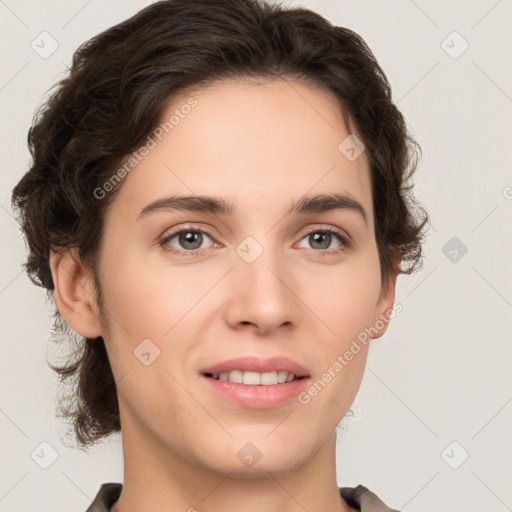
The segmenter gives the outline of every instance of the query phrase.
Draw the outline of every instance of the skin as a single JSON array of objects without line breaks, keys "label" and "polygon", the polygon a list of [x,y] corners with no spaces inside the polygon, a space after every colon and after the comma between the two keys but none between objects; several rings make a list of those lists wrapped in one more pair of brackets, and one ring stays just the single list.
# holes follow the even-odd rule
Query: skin
[{"label": "skin", "polygon": [[[223,81],[192,92],[199,104],[130,172],[107,213],[98,268],[106,315],[102,322],[94,299],[93,280],[72,249],[51,254],[56,304],[68,324],[82,336],[104,338],[118,388],[124,458],[124,486],[113,512],[197,510],[287,511],[352,511],[339,495],[335,466],[336,427],[351,405],[359,389],[367,357],[368,344],[305,406],[295,399],[278,408],[256,409],[235,405],[208,388],[198,374],[201,368],[235,357],[284,355],[306,366],[314,382],[348,349],[354,339],[393,307],[396,275],[382,283],[375,237],[369,168],[366,153],[351,162],[337,148],[349,134],[333,97],[323,89],[283,79],[261,83]],[[175,193],[219,196],[234,203],[239,213],[235,216],[164,209],[138,219],[139,212],[152,201]],[[365,207],[367,223],[358,212],[346,209],[285,215],[292,202],[303,195],[337,192],[347,195]],[[194,230],[207,230],[199,254],[189,256],[176,237],[162,245],[161,240],[192,223]],[[349,237],[349,247],[332,237],[328,250],[320,247],[307,235],[331,227]],[[236,247],[249,235],[263,247],[263,253],[250,265],[236,253]],[[133,352],[147,338],[160,348],[160,356],[146,367]],[[261,459],[251,468],[241,463],[236,453],[249,441],[261,451]],[[176,99],[162,114],[164,120],[190,97],[190,93]],[[388,323],[374,337],[381,337]]]}]

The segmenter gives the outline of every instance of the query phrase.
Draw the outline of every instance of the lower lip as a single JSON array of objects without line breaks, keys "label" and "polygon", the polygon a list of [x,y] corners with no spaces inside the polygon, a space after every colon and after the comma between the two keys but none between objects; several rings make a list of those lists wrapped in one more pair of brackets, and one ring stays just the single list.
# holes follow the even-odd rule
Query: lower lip
[{"label": "lower lip", "polygon": [[268,408],[277,407],[286,403],[295,397],[308,386],[309,377],[307,377],[282,384],[270,385],[248,385],[218,380],[202,375],[200,376],[206,380],[208,385],[215,391],[233,402],[246,407],[257,408]]}]

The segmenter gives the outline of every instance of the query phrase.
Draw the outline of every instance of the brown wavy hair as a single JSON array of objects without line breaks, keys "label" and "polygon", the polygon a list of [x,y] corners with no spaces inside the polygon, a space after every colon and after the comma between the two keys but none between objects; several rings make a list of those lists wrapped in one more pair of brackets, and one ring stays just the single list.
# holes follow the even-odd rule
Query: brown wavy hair
[{"label": "brown wavy hair", "polygon": [[[370,165],[376,236],[383,282],[396,271],[392,266],[391,252],[393,248],[401,251],[402,263],[398,273],[410,273],[421,266],[421,244],[428,215],[413,197],[411,179],[422,151],[408,131],[405,120],[393,102],[389,81],[362,37],[349,29],[335,26],[318,14],[303,8],[288,8],[253,0],[164,0],[148,6],[130,18],[108,29],[81,45],[74,54],[69,74],[54,86],[47,100],[37,111],[28,134],[28,144],[32,159],[29,169],[13,190],[12,201],[28,244],[29,252],[25,268],[31,280],[46,289],[48,297],[54,304],[54,285],[49,264],[50,249],[76,248],[83,263],[97,280],[96,265],[106,210],[122,185],[98,200],[94,192],[106,182],[127,156],[141,145],[158,124],[164,108],[179,93],[222,79],[296,79],[333,93],[347,122],[355,126],[365,146]],[[79,449],[85,449],[121,429],[116,386],[102,337],[91,339],[81,337],[68,328],[56,307],[52,341],[71,343],[75,348],[62,367],[49,364],[70,387],[58,402],[60,417],[70,420]],[[100,285],[96,280],[97,299],[101,307]]]}]

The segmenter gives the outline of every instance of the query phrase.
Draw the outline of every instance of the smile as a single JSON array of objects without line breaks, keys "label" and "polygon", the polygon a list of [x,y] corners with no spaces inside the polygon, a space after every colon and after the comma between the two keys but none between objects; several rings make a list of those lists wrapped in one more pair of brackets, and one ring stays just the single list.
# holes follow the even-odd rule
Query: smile
[{"label": "smile", "polygon": [[229,372],[223,372],[215,374],[207,374],[205,375],[219,381],[225,381],[242,384],[253,386],[258,385],[262,385],[264,386],[281,384],[302,378],[286,371],[272,371],[263,373],[250,371],[233,370]]}]

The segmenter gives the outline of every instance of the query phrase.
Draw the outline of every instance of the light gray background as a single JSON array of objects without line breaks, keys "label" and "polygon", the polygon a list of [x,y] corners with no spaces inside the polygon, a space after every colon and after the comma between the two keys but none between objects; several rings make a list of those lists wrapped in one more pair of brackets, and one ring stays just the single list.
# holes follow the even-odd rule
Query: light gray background
[{"label": "light gray background", "polygon": [[[373,342],[363,385],[353,407],[354,413],[338,442],[338,484],[342,486],[367,485],[391,506],[412,512],[435,511],[512,511],[512,436],[511,335],[512,281],[511,277],[512,141],[511,0],[363,0],[310,0],[287,3],[312,8],[336,23],[359,32],[374,51],[393,86],[394,97],[423,149],[423,159],[416,178],[418,198],[427,206],[432,220],[424,267],[417,275],[399,278],[397,299],[403,306],[384,338]],[[86,510],[102,482],[123,480],[120,436],[85,454],[60,443],[65,430],[54,417],[57,379],[45,363],[52,320],[44,291],[33,286],[20,268],[26,250],[10,207],[10,191],[28,167],[27,132],[34,111],[51,85],[62,77],[77,45],[108,27],[128,17],[150,2],[131,0],[104,2],[97,0],[0,1],[0,81],[2,178],[0,188],[1,259],[0,264],[1,362],[2,387],[0,411],[1,451],[0,512]],[[45,30],[59,43],[56,51],[44,60],[30,46]],[[46,470],[39,466],[52,452],[41,442],[49,443],[59,456]],[[443,248],[454,236],[469,249],[465,255],[455,247]],[[452,58],[465,42],[451,34],[456,30],[470,46],[457,58]],[[30,455],[34,452],[45,455],[36,463]],[[467,451],[469,458],[455,470],[462,459]]]}]

